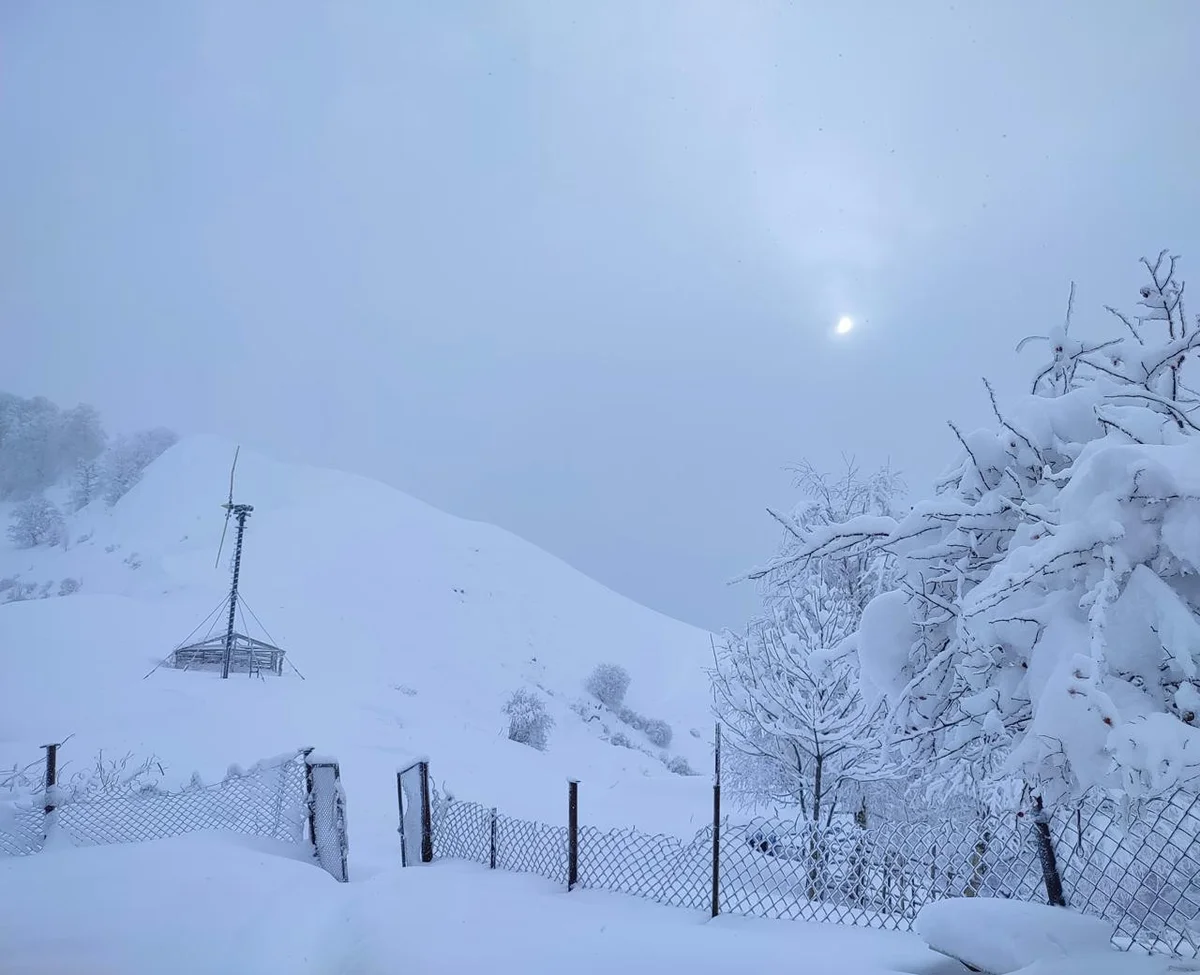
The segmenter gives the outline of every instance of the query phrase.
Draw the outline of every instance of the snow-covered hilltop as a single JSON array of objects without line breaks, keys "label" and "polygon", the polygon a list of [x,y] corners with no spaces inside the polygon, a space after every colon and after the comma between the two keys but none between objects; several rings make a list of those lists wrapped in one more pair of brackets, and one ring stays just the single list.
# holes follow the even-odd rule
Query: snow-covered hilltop
[{"label": "snow-covered hilltop", "polygon": [[[226,766],[310,744],[341,758],[355,822],[372,821],[363,842],[391,842],[395,767],[413,754],[429,754],[437,780],[457,792],[531,816],[558,816],[564,778],[576,775],[592,785],[590,817],[682,830],[704,817],[706,779],[670,773],[663,758],[707,769],[709,746],[708,634],[630,602],[521,539],[491,526],[457,519],[381,484],[342,473],[281,464],[243,450],[237,466],[236,500],[255,505],[248,524],[241,587],[246,603],[299,671],[262,679],[152,669],[219,605],[229,586],[230,538],[215,568],[233,445],[213,438],[191,438],[169,449],[112,508],[100,500],[67,517],[66,546],[0,547],[0,576],[53,595],[67,579],[79,582],[76,595],[0,603],[3,705],[0,709],[0,766],[32,761],[43,743],[73,735],[63,759],[87,764],[99,750],[157,756],[172,779],[221,774]],[[665,749],[590,700],[583,683],[597,663],[622,665],[632,678],[625,704],[640,714],[669,723],[672,740]],[[541,697],[555,723],[545,753],[508,741],[502,705],[521,686]],[[633,748],[609,743],[604,726],[627,737]]]}]

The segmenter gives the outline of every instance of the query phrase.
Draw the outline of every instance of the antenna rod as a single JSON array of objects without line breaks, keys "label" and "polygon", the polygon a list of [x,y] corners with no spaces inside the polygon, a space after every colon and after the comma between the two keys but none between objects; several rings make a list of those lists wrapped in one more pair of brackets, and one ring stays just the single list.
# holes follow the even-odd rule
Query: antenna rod
[{"label": "antenna rod", "polygon": [[222,679],[228,679],[234,642],[239,576],[245,526],[247,517],[253,509],[251,505],[240,504],[228,506],[238,522],[234,557],[227,629],[222,666]]}]

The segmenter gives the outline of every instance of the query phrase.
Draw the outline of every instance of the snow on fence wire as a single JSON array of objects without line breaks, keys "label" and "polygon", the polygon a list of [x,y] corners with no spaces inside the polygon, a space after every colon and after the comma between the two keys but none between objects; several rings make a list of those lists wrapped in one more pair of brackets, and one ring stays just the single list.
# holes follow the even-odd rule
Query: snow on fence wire
[{"label": "snow on fence wire", "polygon": [[179,791],[167,791],[138,775],[80,776],[67,783],[59,782],[57,765],[58,745],[47,746],[36,787],[27,773],[35,766],[0,776],[0,855],[25,856],[59,844],[80,847],[160,839],[203,830],[228,831],[312,846],[314,858],[338,880],[346,881],[344,800],[337,763],[327,759],[313,760],[310,748],[260,762],[245,771],[233,766],[223,780],[206,786],[197,779]]},{"label": "snow on fence wire", "polygon": [[[577,831],[578,885],[641,896],[668,905],[767,918],[818,921],[908,931],[924,904],[949,897],[979,896],[1046,901],[1033,823],[1025,817],[1012,816],[969,822],[887,822],[863,828],[849,821],[817,826],[809,820],[757,819],[743,824],[720,820],[718,856],[714,858],[714,830],[710,825],[687,839],[630,829],[607,830],[581,825]],[[1113,921],[1116,946],[1197,957],[1200,949],[1200,799],[1179,794],[1171,799],[1148,803],[1126,818],[1110,802],[1096,801],[1051,820],[1054,843],[1069,907]],[[534,873],[559,883],[567,883],[571,837],[568,827],[513,819],[479,804],[439,797],[434,789],[429,826],[433,858],[474,861],[493,868]],[[713,870],[718,876],[718,900],[714,903]]]}]

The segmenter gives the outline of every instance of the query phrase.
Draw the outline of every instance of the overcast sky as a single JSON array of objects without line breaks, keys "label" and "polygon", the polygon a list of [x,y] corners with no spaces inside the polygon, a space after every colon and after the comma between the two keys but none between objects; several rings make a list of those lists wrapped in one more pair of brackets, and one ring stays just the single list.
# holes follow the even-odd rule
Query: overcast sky
[{"label": "overcast sky", "polygon": [[[770,555],[778,536],[763,507],[792,501],[787,465],[805,458],[830,468],[848,453],[868,467],[889,459],[920,492],[955,454],[945,420],[984,421],[983,374],[1008,393],[1024,389],[1037,352],[1013,353],[1017,339],[1061,320],[1071,279],[1078,281],[1077,321],[1103,320],[1102,304],[1133,304],[1140,256],[1170,246],[1200,280],[1200,5],[1193,0],[1014,2],[695,2],[248,0],[86,2],[6,0],[0,13],[0,390],[97,405],[117,430],[155,424],[226,435],[274,455],[374,475],[451,512],[504,525],[640,602],[709,627],[736,625],[754,610],[754,589],[724,583]],[[831,333],[843,313],[860,323],[844,340]]]}]

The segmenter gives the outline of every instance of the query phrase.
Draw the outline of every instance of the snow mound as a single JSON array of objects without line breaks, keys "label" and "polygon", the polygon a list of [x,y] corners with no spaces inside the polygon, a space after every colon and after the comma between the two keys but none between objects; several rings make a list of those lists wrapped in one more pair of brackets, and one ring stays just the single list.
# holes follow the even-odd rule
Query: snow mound
[{"label": "snow mound", "polygon": [[1171,975],[1200,972],[1200,963],[1163,956],[1150,956],[1121,952],[1110,949],[1106,952],[1074,955],[1068,958],[1044,959],[1021,970],[1019,975]]},{"label": "snow mound", "polygon": [[[914,929],[933,950],[957,959],[989,975],[1008,975],[1031,965],[1078,955],[1112,954],[1111,941],[1114,930],[1112,923],[1064,908],[1000,898],[953,898],[924,905],[916,919]],[[1059,971],[1052,966],[1047,971]]]}]

